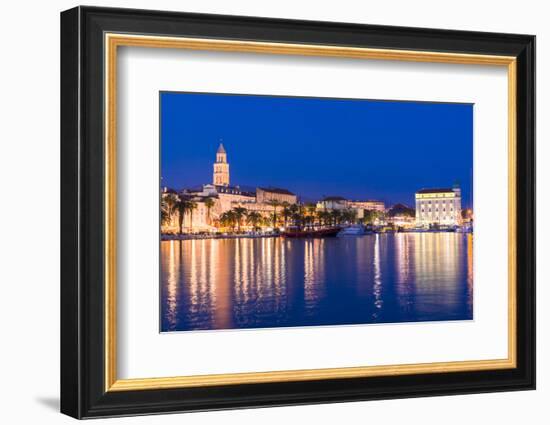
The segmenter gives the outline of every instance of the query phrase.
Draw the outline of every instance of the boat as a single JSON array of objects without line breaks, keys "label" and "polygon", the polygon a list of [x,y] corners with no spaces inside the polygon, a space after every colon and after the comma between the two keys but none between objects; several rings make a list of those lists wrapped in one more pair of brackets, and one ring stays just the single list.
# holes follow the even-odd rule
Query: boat
[{"label": "boat", "polygon": [[294,228],[283,231],[281,234],[284,237],[293,238],[316,237],[334,237],[340,232],[341,228],[339,227],[327,227],[329,228],[311,229],[304,229]]},{"label": "boat", "polygon": [[365,235],[367,232],[365,226],[361,225],[351,225],[349,226],[344,228],[336,235],[340,237],[345,236],[356,236]]}]

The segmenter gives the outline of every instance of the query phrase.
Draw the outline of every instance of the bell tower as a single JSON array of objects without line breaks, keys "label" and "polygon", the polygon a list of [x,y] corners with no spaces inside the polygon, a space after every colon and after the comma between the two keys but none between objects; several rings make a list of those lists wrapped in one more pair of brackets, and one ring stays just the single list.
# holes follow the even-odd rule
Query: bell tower
[{"label": "bell tower", "polygon": [[229,186],[229,165],[227,162],[227,154],[222,143],[220,143],[216,153],[216,161],[213,166],[213,184],[217,186]]}]

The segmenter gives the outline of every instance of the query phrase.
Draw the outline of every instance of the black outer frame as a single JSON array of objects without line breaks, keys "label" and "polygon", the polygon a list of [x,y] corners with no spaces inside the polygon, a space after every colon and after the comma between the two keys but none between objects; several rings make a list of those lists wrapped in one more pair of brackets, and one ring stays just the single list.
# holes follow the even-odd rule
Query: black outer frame
[{"label": "black outer frame", "polygon": [[[78,7],[61,13],[61,412],[76,418],[82,418],[283,405],[288,405],[535,389],[535,40],[535,36],[305,21],[108,8]],[[180,389],[104,392],[104,160],[103,133],[104,91],[104,51],[103,36],[105,32],[112,32],[344,46],[517,56],[517,333],[517,368],[506,370],[425,374],[296,382],[252,384]]]}]

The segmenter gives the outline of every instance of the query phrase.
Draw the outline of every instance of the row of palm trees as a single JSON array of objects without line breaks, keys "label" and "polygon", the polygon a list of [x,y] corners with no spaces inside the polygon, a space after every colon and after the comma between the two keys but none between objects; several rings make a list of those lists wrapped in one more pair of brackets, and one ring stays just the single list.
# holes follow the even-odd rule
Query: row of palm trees
[{"label": "row of palm trees", "polygon": [[[197,204],[191,197],[170,193],[162,196],[161,205],[161,224],[171,223],[173,218],[177,213],[179,233],[183,233],[183,222],[186,214],[190,214],[190,227],[192,230],[193,216],[193,211],[197,208]],[[211,210],[215,203],[214,199],[208,196],[204,201],[207,211],[209,221],[211,220],[210,215]]]},{"label": "row of palm trees", "polygon": [[271,226],[276,228],[282,225],[286,229],[289,225],[304,228],[324,225],[327,226],[335,226],[344,223],[353,223],[357,221],[356,211],[350,209],[342,210],[318,210],[315,204],[293,204],[272,200],[267,202],[273,209],[272,213],[267,217],[256,211],[250,211],[243,207],[236,207],[221,214],[219,221],[221,226],[226,227],[230,227],[240,232],[242,226],[244,222],[256,230],[263,226]]},{"label": "row of palm trees", "polygon": [[[271,200],[267,202],[274,210],[267,216],[257,211],[252,211],[240,206],[222,213],[216,222],[211,218],[211,209],[215,206],[214,198],[208,197],[204,201],[207,212],[207,220],[210,225],[216,224],[222,227],[229,227],[239,232],[245,224],[257,230],[265,226],[271,226],[275,228],[282,226],[286,228],[290,225],[302,228],[318,226],[336,226],[343,223],[355,223],[357,219],[356,211],[351,209],[335,210],[318,210],[315,204],[293,204]],[[193,221],[193,211],[199,206],[192,197],[179,194],[170,193],[162,196],[161,209],[161,220],[163,224],[170,223],[177,214],[179,233],[183,233],[184,216],[189,213],[191,230]]]},{"label": "row of palm trees", "polygon": [[258,211],[250,211],[243,207],[236,207],[227,211],[226,211],[220,215],[219,222],[221,226],[225,227],[236,228],[237,232],[241,232],[241,227],[244,221],[250,226],[257,230],[262,226],[268,225],[268,221]]}]

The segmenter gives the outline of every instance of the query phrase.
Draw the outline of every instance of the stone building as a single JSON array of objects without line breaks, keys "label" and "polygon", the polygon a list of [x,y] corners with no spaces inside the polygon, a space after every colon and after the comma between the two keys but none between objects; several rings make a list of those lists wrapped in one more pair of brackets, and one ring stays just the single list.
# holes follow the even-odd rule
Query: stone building
[{"label": "stone building", "polygon": [[461,211],[461,189],[456,185],[452,188],[445,188],[423,189],[415,193],[416,207],[416,225],[422,227],[429,227],[433,225],[454,226],[462,224]]},{"label": "stone building", "polygon": [[329,196],[324,198],[315,205],[318,210],[343,210],[348,208],[348,200],[343,197],[339,196]]},{"label": "stone building", "polygon": [[257,187],[256,190],[256,203],[268,203],[271,201],[276,201],[280,203],[297,204],[297,196],[291,192],[286,189],[270,187],[266,188]]},{"label": "stone building", "polygon": [[354,209],[369,210],[373,211],[384,212],[385,210],[385,204],[383,201],[373,200],[352,200],[348,202],[348,206]]}]

